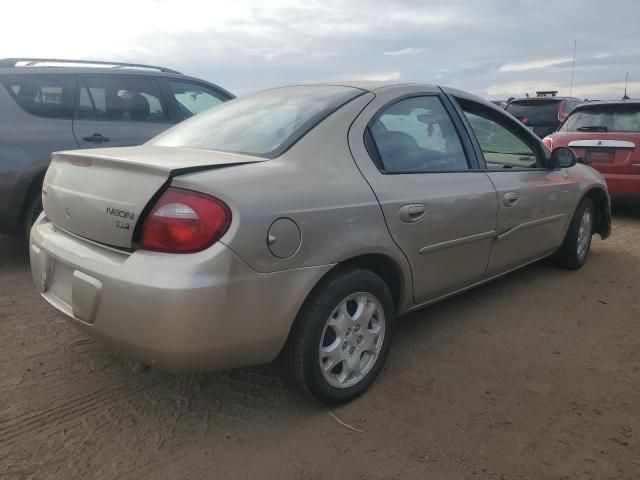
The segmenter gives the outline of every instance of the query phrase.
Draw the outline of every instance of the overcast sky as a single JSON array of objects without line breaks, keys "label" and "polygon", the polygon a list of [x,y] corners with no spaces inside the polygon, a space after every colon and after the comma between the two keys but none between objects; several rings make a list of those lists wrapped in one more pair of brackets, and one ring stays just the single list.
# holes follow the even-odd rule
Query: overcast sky
[{"label": "overcast sky", "polygon": [[0,35],[0,57],[54,57],[137,62],[159,64],[217,83],[237,94],[285,84],[342,79],[386,79],[449,85],[491,98],[502,98],[542,89],[558,89],[561,95],[569,94],[574,38],[577,42],[573,95],[591,98],[620,98],[623,93],[625,73],[629,71],[629,90],[631,97],[640,97],[640,0],[573,0],[553,1],[465,0],[332,0],[310,1],[282,0],[127,0],[82,1],[50,0],[42,2],[10,0],[3,8],[3,20]]}]

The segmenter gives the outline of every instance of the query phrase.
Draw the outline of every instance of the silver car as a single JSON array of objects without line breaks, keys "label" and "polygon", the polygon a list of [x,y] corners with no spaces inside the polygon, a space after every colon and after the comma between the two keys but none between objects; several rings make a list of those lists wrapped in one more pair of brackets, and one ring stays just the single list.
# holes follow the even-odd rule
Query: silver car
[{"label": "silver car", "polygon": [[576,270],[585,263],[594,232],[605,238],[610,233],[610,203],[605,182],[596,171],[578,162],[571,149],[548,150],[525,126],[489,102],[453,89],[413,84],[328,84],[287,87],[264,91],[225,103],[169,129],[142,146],[55,153],[42,190],[44,212],[31,230],[30,253],[33,277],[44,298],[82,331],[109,344],[143,363],[177,371],[220,369],[269,362],[282,353],[292,377],[307,395],[329,404],[347,401],[362,393],[379,373],[389,352],[395,318],[551,255],[562,266]]}]

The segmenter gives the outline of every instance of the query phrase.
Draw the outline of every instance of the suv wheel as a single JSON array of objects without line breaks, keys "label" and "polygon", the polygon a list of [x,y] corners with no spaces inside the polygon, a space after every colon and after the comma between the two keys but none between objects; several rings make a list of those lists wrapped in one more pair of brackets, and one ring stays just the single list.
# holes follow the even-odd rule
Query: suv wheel
[{"label": "suv wheel", "polygon": [[369,387],[382,368],[389,351],[395,312],[392,297],[388,287],[380,277],[370,271],[362,269],[336,270],[321,283],[305,302],[297,318],[285,351],[286,364],[290,375],[305,394],[324,403],[335,404],[347,402],[361,394]]},{"label": "suv wheel", "polygon": [[23,233],[26,239],[29,240],[30,232],[31,228],[42,211],[43,209],[42,203],[42,199],[39,192],[31,196],[26,203],[25,208],[23,219]]},{"label": "suv wheel", "polygon": [[562,245],[555,255],[555,259],[560,266],[569,269],[577,269],[582,267],[586,261],[590,248],[593,232],[595,220],[595,211],[593,203],[590,198],[584,198],[578,206],[574,214]]}]

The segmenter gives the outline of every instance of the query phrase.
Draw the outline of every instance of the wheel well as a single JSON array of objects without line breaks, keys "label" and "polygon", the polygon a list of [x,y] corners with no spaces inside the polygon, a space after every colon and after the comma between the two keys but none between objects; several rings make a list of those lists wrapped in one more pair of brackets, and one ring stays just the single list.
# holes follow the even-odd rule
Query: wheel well
[{"label": "wheel well", "polygon": [[402,284],[402,278],[399,267],[390,257],[382,254],[365,254],[340,262],[336,268],[342,268],[357,267],[369,270],[375,273],[382,278],[389,288],[395,305],[398,309],[401,300]]},{"label": "wheel well", "polygon": [[40,191],[42,190],[42,186],[45,174],[45,172],[41,172],[32,179],[26,191],[23,203],[21,207],[21,219],[24,218],[25,210],[28,206],[31,198]]},{"label": "wheel well", "polygon": [[599,234],[604,237],[608,236],[609,232],[609,222],[606,214],[608,206],[608,200],[606,192],[598,187],[586,192],[585,197],[591,199],[594,205],[596,216],[596,220],[594,232]]}]

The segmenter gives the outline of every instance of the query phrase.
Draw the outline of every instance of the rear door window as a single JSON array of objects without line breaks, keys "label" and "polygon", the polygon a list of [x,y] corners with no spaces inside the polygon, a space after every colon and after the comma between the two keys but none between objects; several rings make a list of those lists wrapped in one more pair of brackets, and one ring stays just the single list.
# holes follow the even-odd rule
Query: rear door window
[{"label": "rear door window", "polygon": [[171,80],[167,80],[167,84],[172,95],[176,102],[178,111],[178,119],[183,120],[199,113],[230,99],[229,97],[214,89],[196,83]]},{"label": "rear door window", "polygon": [[169,118],[165,104],[158,81],[154,78],[117,76],[111,77],[80,77],[78,106],[76,117],[83,120],[127,121],[132,122],[168,122]]},{"label": "rear door window", "polygon": [[402,100],[387,107],[375,117],[368,128],[375,143],[381,170],[388,173],[417,173],[468,170],[469,166],[457,132],[448,114],[437,96],[420,96]]},{"label": "rear door window", "polygon": [[75,87],[76,81],[74,75],[28,74],[2,77],[2,83],[15,101],[23,110],[30,114],[47,118],[71,119],[73,115],[75,98]]}]

